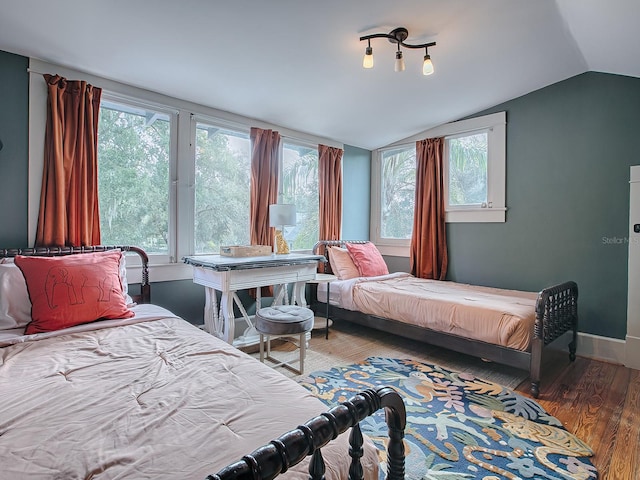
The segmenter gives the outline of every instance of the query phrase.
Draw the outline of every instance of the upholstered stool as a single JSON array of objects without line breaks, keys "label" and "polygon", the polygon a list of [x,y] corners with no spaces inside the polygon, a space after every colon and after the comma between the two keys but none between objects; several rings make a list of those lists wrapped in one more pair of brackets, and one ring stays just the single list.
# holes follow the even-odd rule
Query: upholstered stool
[{"label": "upholstered stool", "polygon": [[[288,368],[297,373],[302,374],[304,370],[304,359],[306,355],[306,334],[312,330],[314,321],[314,315],[313,311],[307,308],[293,305],[281,305],[262,308],[257,311],[255,317],[255,327],[260,335],[260,361],[264,363],[265,359],[276,363],[273,367],[280,366]],[[271,339],[275,337],[292,336],[299,335],[299,369],[295,369],[294,366],[287,362],[279,360],[271,356]],[[266,340],[267,353],[265,358],[265,338]]]}]

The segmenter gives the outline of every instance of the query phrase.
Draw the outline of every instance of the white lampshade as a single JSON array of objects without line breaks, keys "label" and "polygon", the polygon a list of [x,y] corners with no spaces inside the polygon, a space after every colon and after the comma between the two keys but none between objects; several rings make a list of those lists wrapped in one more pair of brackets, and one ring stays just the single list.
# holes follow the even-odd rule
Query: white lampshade
[{"label": "white lampshade", "polygon": [[296,210],[295,205],[291,204],[273,204],[269,206],[269,222],[271,227],[277,227],[287,225],[296,225]]},{"label": "white lampshade", "polygon": [[396,57],[394,69],[396,72],[400,72],[405,70],[405,66],[401,50],[396,52]]},{"label": "white lampshade", "polygon": [[367,47],[363,61],[363,67],[367,69],[373,68],[374,64],[374,60],[373,56],[372,49],[371,47]]},{"label": "white lampshade", "polygon": [[433,64],[429,55],[428,54],[424,56],[423,67],[423,75],[428,76],[426,75],[430,75],[434,73],[434,69]]}]

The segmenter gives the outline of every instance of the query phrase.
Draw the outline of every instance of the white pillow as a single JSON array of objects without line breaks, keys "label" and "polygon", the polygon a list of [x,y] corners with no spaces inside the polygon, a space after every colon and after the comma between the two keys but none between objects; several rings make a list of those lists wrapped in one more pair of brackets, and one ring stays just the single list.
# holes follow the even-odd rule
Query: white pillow
[{"label": "white pillow", "polygon": [[19,268],[13,263],[4,263],[0,265],[0,330],[23,328],[31,321],[31,304],[28,293],[25,280]]},{"label": "white pillow", "polygon": [[128,293],[128,286],[125,254],[122,251],[119,266],[119,273],[123,294],[127,308],[136,305],[132,298]]}]

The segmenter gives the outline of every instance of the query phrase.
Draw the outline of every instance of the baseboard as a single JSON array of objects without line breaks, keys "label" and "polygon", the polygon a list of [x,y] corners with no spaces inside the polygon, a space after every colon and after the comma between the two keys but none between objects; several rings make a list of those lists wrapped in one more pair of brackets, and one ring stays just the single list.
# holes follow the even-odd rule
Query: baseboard
[{"label": "baseboard", "polygon": [[627,335],[626,340],[626,360],[624,363],[627,367],[636,369],[640,369],[640,338]]},{"label": "baseboard", "polygon": [[[577,355],[617,364],[626,365],[635,368],[640,368],[640,339],[635,339],[639,342],[636,348],[638,362],[635,367],[627,364],[625,352],[625,344],[629,348],[629,344],[623,340],[578,332],[578,336]],[[549,346],[549,348],[560,349],[566,349],[572,338],[572,332],[567,332]]]}]

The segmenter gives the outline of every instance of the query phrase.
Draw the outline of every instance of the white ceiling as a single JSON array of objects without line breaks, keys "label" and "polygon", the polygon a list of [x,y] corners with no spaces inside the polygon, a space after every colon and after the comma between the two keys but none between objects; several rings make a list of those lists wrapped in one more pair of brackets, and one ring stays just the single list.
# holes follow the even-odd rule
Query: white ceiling
[{"label": "white ceiling", "polygon": [[[640,0],[404,0],[400,2],[373,0],[106,0],[0,0],[0,50],[48,61],[171,96],[368,149],[383,146],[445,122],[451,121],[589,70],[640,77],[638,20],[640,16]],[[409,28],[409,41],[438,43],[429,50],[437,72],[426,78],[420,72],[424,50],[405,50],[406,71],[393,72],[394,46],[382,38],[372,41],[376,68],[367,71],[361,67],[365,44],[358,39],[363,33],[387,32],[398,25]]]}]

